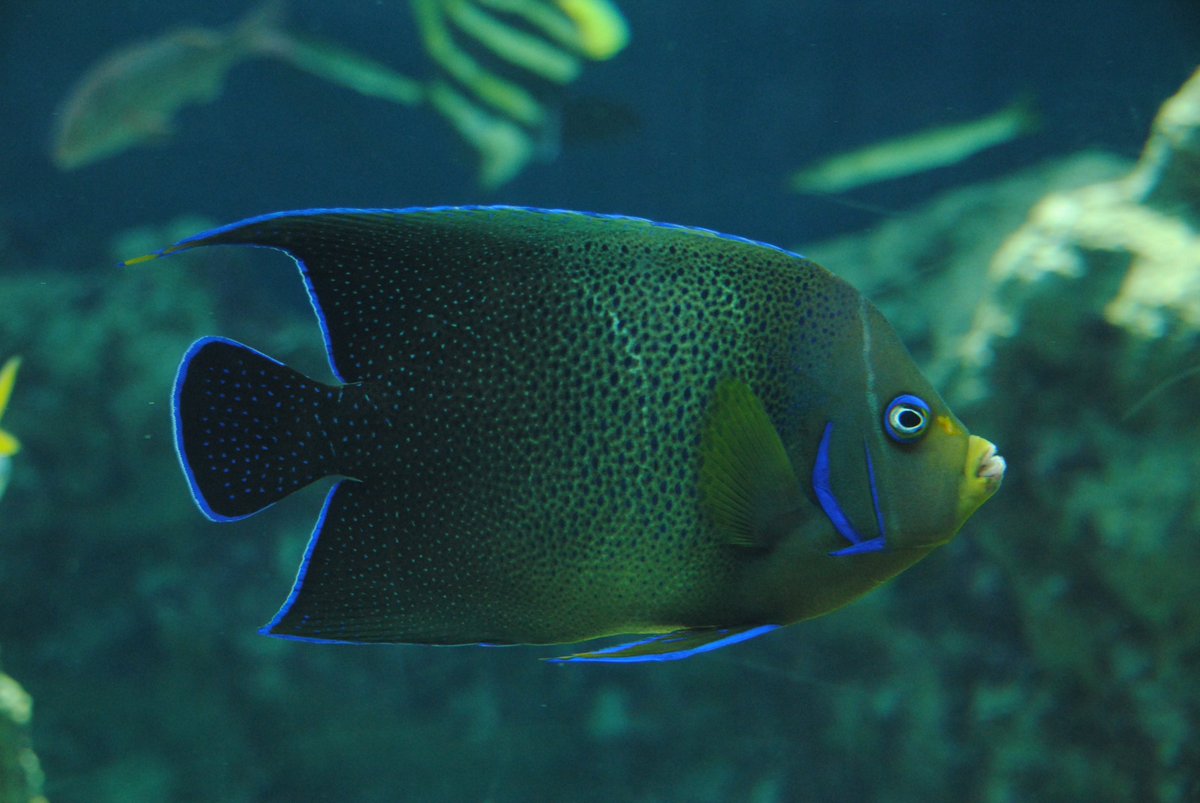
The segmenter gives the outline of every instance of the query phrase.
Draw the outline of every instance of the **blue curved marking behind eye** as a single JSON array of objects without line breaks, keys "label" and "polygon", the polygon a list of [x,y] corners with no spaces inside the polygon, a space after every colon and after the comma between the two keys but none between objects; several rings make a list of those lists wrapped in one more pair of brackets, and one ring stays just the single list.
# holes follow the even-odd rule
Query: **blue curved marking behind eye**
[{"label": "blue curved marking behind eye", "polygon": [[865,438],[864,439],[864,451],[867,465],[869,482],[872,495],[872,500],[877,522],[877,530],[881,539],[886,538],[883,516],[879,502],[878,490],[873,467],[873,462],[869,448]]},{"label": "blue curved marking behind eye", "polygon": [[841,507],[832,488],[830,475],[829,446],[833,425],[831,421],[826,426],[819,447],[813,470],[812,481],[813,489],[819,503],[839,534],[851,542],[851,546],[828,553],[834,556],[840,556],[879,551],[885,548],[886,544],[882,513],[879,504],[878,493],[870,451],[866,450],[867,467],[872,496],[872,500],[880,535],[873,539],[865,539],[856,531]]}]

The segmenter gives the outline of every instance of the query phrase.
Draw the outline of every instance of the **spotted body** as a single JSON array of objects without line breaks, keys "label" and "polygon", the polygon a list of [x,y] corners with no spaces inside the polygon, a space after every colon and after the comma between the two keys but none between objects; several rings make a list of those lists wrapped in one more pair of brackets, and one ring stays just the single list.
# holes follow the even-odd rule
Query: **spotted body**
[{"label": "spotted body", "polygon": [[[196,236],[160,253],[221,244],[266,246],[288,252],[301,267],[322,326],[337,384],[315,382],[246,347],[217,337],[199,341],[184,359],[176,385],[175,418],[180,457],[201,510],[216,520],[241,519],[324,476],[335,476],[291,595],[265,633],[321,641],[448,643],[562,643],[621,633],[673,634],[622,648],[577,656],[589,660],[646,660],[681,657],[832,610],[869,591],[946,541],[1000,482],[994,452],[969,435],[917,370],[889,324],[855,289],[812,262],[775,247],[711,232],[627,218],[503,206],[399,210],[312,210],[263,216]],[[901,443],[885,420],[896,397],[922,400],[922,438]]]}]

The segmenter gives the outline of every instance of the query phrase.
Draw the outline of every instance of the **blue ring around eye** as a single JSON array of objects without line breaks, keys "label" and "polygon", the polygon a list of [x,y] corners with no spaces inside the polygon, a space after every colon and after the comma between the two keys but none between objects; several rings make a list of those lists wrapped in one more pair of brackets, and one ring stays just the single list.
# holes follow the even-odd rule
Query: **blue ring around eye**
[{"label": "blue ring around eye", "polygon": [[[885,432],[897,443],[911,443],[923,435],[928,425],[931,411],[927,403],[918,397],[908,394],[902,394],[894,399],[889,403],[884,415]],[[906,413],[918,416],[919,420],[911,424],[904,423],[900,417]]]}]

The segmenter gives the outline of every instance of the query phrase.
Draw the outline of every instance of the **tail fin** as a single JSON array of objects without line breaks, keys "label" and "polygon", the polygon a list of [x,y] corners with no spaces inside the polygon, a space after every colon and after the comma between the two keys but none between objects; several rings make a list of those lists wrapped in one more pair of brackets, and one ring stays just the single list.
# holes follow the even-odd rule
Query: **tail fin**
[{"label": "tail fin", "polygon": [[196,502],[206,516],[217,521],[231,521],[254,514],[317,479],[335,472],[332,448],[321,420],[332,420],[338,390],[314,381],[243,344],[220,338],[204,338],[195,343],[182,360],[175,383],[173,411],[177,452]]}]

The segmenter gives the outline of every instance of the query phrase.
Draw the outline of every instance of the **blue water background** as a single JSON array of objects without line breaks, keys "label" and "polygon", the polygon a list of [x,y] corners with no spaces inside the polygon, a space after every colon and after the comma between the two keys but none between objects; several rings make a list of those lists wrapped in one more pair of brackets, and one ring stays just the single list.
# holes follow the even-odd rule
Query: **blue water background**
[{"label": "blue water background", "polygon": [[[926,574],[917,566],[881,601],[676,666],[552,668],[536,660],[554,649],[329,648],[271,641],[253,633],[284,599],[321,493],[301,494],[260,517],[227,528],[208,525],[192,507],[181,475],[158,476],[170,460],[168,380],[127,389],[97,363],[94,383],[71,402],[93,429],[157,404],[156,426],[56,474],[15,482],[0,511],[42,494],[48,518],[0,528],[0,660],[36,698],[34,737],[52,801],[496,800],[816,800],[1019,799],[989,785],[997,759],[986,739],[960,744],[964,690],[983,676],[999,688],[1046,672],[1027,655],[1005,583],[983,594],[956,581],[960,568],[986,563],[965,532]],[[628,50],[609,63],[589,65],[570,93],[626,104],[640,121],[634,130],[609,140],[570,146],[497,191],[478,189],[474,155],[436,115],[363,97],[268,61],[238,66],[218,102],[184,110],[171,140],[62,174],[46,156],[55,109],[80,75],[111,49],[182,23],[227,26],[248,8],[243,2],[6,0],[0,6],[0,223],[7,260],[35,280],[38,269],[121,283],[110,244],[120,232],[194,214],[218,223],[289,207],[510,203],[623,213],[712,228],[791,247],[865,229],[951,188],[1092,148],[1136,159],[1155,111],[1200,62],[1200,6],[1192,0],[955,0],[854,2],[623,0],[633,37]],[[820,157],[933,125],[982,117],[1027,94],[1036,99],[1042,130],[954,167],[864,189],[849,203],[787,192],[787,174]],[[292,1],[289,25],[346,44],[411,75],[428,74],[406,3]],[[249,338],[260,316],[292,322],[309,337],[299,367],[328,380],[298,279],[284,258],[265,258],[221,297],[227,317],[249,321],[243,331],[195,331]],[[57,424],[20,411],[20,394],[4,425],[26,422],[27,445],[54,441]],[[1110,761],[1122,762],[1123,738],[1102,729],[1070,738],[1111,746]],[[134,448],[157,474],[105,472]],[[160,267],[164,284],[209,267],[197,260]],[[73,311],[80,341],[90,341],[98,316]],[[36,401],[37,365],[29,363],[17,391]],[[71,491],[86,466],[91,487],[112,489],[86,498]],[[130,308],[124,338],[137,340],[139,309]],[[906,647],[879,649],[902,622]],[[1087,690],[1066,688],[1060,702],[1079,705]],[[1068,799],[1041,777],[1042,799]],[[1155,790],[1112,788],[1112,800]],[[57,340],[64,361],[74,341]],[[926,723],[916,741],[909,721]]]}]

